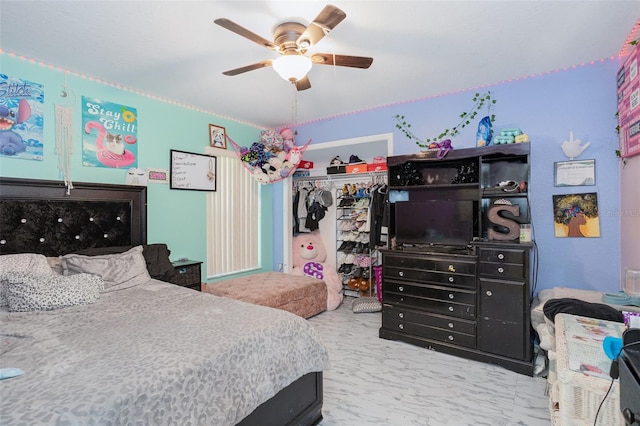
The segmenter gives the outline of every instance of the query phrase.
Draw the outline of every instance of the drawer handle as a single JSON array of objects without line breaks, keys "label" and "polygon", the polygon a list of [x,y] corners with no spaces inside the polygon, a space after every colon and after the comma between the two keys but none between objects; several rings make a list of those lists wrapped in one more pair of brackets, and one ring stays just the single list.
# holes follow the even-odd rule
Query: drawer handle
[{"label": "drawer handle", "polygon": [[449,293],[451,294],[448,295],[449,299],[454,299],[455,295],[454,297],[454,294]]},{"label": "drawer handle", "polygon": [[404,287],[403,286],[399,286],[398,289],[401,293],[402,292],[404,291]]},{"label": "drawer handle", "polygon": [[399,318],[404,318],[404,314],[402,313],[400,313],[398,314]]},{"label": "drawer handle", "polygon": [[398,327],[399,329],[403,329],[404,327],[404,325],[403,324],[399,324]]},{"label": "drawer handle", "polygon": [[499,253],[497,256],[497,257],[499,260],[503,260],[505,257],[503,253]]},{"label": "drawer handle", "polygon": [[448,267],[448,271],[455,273],[456,271],[455,266],[451,264]]},{"label": "drawer handle", "polygon": [[452,323],[448,323],[448,327],[450,328],[454,328],[454,324]]},{"label": "drawer handle", "polygon": [[454,307],[453,306],[449,306],[448,309],[451,313],[452,312],[454,311]]},{"label": "drawer handle", "polygon": [[451,284],[452,283],[454,282],[454,277],[450,276],[449,275],[448,280]]},{"label": "drawer handle", "polygon": [[401,278],[402,277],[404,276],[404,272],[403,271],[399,271],[398,274]]},{"label": "drawer handle", "polygon": [[454,336],[453,335],[449,335],[448,338],[448,340],[452,341],[454,340]]},{"label": "drawer handle", "polygon": [[487,292],[486,290],[486,295],[489,297],[493,296],[492,295],[492,293],[489,289]]},{"label": "drawer handle", "polygon": [[499,267],[497,270],[497,272],[501,274],[504,273],[504,269],[503,267]]}]

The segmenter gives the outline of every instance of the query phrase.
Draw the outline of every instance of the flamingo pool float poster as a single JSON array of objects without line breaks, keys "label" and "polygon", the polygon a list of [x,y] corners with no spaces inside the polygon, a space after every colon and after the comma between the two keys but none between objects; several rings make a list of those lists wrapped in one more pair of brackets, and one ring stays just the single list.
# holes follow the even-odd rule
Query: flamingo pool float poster
[{"label": "flamingo pool float poster", "polygon": [[82,96],[82,127],[83,165],[93,167],[122,168],[137,168],[137,112],[135,108]]}]

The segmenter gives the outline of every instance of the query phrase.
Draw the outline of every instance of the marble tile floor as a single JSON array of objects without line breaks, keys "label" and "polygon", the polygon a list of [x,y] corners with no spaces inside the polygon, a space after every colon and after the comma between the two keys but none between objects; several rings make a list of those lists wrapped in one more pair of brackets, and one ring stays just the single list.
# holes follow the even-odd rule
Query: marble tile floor
[{"label": "marble tile floor", "polygon": [[330,370],[324,372],[324,402],[322,426],[366,426],[374,425],[397,426],[456,426],[469,425],[508,426],[516,425],[547,426],[551,424],[548,409],[548,398],[545,394],[546,380],[540,377],[529,377],[495,366],[440,353],[401,342],[379,339],[378,332],[381,322],[381,313],[353,313],[351,309],[352,298],[346,298],[344,303],[335,311],[327,311],[309,319],[328,347],[332,364]]}]

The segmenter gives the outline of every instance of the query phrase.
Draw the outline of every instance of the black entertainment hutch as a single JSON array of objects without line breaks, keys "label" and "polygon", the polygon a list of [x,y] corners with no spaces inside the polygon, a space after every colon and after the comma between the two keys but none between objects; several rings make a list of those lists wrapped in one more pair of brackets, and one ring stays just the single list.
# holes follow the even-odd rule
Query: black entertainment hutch
[{"label": "black entertainment hutch", "polygon": [[434,350],[479,361],[496,364],[518,373],[533,375],[533,354],[531,338],[529,309],[532,285],[530,260],[533,243],[519,241],[519,225],[530,223],[528,188],[529,174],[529,143],[452,150],[444,159],[438,159],[435,152],[424,152],[413,155],[392,156],[387,159],[388,169],[390,210],[389,247],[383,250],[383,301],[381,338],[402,341]]}]

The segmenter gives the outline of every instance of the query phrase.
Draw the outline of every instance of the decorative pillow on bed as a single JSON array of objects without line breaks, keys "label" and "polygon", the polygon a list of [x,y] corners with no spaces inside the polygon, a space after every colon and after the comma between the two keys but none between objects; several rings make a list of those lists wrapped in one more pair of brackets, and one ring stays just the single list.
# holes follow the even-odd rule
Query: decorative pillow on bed
[{"label": "decorative pillow on bed", "polygon": [[382,310],[382,306],[379,300],[375,297],[362,297],[355,299],[352,303],[352,309],[354,313],[359,313],[378,312]]},{"label": "decorative pillow on bed", "polygon": [[77,305],[93,303],[97,301],[104,287],[104,282],[99,276],[88,274],[79,274],[68,276],[49,274],[39,274],[27,272],[10,272],[3,275],[7,283],[6,293],[8,302],[9,310],[13,312],[22,312],[44,310],[52,310]]},{"label": "decorative pillow on bed", "polygon": [[6,289],[6,282],[3,278],[3,274],[9,272],[29,272],[41,274],[53,274],[53,272],[49,266],[46,258],[44,255],[32,253],[25,253],[21,254],[0,255],[0,307],[7,306]]},{"label": "decorative pillow on bed", "polygon": [[145,283],[151,279],[147,270],[145,260],[142,254],[143,246],[136,246],[123,253],[97,256],[87,256],[75,254],[66,255],[62,257],[64,271],[64,275],[71,275],[81,273],[88,273],[100,276],[104,281],[104,291],[106,292],[124,289]]},{"label": "decorative pillow on bed", "polygon": [[[176,272],[169,258],[170,251],[165,243],[153,243],[142,245],[143,251],[142,253],[145,259],[148,273],[152,278],[168,282],[173,282],[172,280]],[[85,249],[75,252],[75,254],[94,256],[123,253],[129,250],[134,246],[119,246],[117,247],[105,247]]]}]

